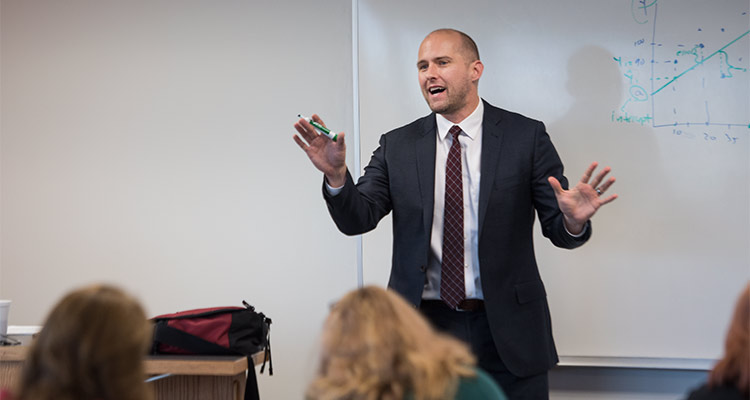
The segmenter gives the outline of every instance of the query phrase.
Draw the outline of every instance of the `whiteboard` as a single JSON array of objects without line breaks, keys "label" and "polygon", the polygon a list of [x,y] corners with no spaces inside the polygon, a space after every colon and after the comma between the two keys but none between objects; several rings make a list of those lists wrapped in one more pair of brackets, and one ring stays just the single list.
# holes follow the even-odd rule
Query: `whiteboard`
[{"label": "whiteboard", "polygon": [[[417,85],[416,54],[422,38],[435,28],[452,27],[467,33],[476,40],[485,69],[479,85],[480,95],[491,104],[544,121],[565,165],[568,178],[575,182],[592,160],[612,166],[618,200],[604,208],[593,218],[593,237],[584,247],[571,251],[554,248],[537,230],[535,241],[538,262],[547,290],[558,351],[562,357],[608,357],[693,360],[719,358],[724,334],[736,296],[750,276],[750,166],[747,159],[750,146],[748,2],[737,0],[680,0],[547,2],[472,1],[457,3],[445,0],[408,2],[363,0],[359,2],[359,48],[361,157],[365,165],[381,134],[429,113]],[[389,217],[363,239],[364,282],[386,284],[390,267],[391,225]]]}]

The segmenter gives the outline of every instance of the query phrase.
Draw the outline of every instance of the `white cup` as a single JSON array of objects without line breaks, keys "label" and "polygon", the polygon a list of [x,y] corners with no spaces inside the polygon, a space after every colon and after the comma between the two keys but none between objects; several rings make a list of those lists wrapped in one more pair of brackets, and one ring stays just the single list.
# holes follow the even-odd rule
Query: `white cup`
[{"label": "white cup", "polygon": [[7,335],[8,321],[8,317],[11,300],[0,300],[0,335],[4,336]]}]

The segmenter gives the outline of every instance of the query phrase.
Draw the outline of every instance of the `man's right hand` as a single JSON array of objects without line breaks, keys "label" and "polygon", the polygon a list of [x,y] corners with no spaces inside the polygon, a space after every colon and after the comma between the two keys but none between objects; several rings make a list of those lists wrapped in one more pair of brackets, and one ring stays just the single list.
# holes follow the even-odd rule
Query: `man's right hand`
[{"label": "man's right hand", "polygon": [[[344,185],[346,178],[346,149],[343,132],[338,134],[337,141],[333,141],[324,135],[318,133],[312,125],[304,119],[300,119],[294,126],[298,133],[293,136],[294,140],[307,155],[317,169],[324,173],[328,184],[332,187],[340,187]],[[316,122],[326,126],[317,114],[313,114],[312,119]]]}]

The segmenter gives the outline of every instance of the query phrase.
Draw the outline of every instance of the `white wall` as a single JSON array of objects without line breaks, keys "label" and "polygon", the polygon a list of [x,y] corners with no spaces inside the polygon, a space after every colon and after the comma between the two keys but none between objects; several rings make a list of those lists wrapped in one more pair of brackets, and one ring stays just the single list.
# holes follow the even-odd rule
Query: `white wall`
[{"label": "white wall", "polygon": [[[330,220],[320,195],[321,178],[291,138],[297,113],[321,113],[337,129],[352,130],[351,37],[351,4],[349,0],[314,2],[288,0],[281,2],[229,1],[1,1],[2,167],[0,297],[12,299],[11,325],[40,324],[49,308],[65,291],[93,281],[111,281],[137,294],[151,315],[199,307],[239,305],[243,298],[271,317],[275,377],[260,376],[260,389],[266,398],[301,398],[313,364],[316,336],[331,301],[356,285],[356,256],[354,240],[341,235]],[[313,20],[336,21],[322,27]]]}]

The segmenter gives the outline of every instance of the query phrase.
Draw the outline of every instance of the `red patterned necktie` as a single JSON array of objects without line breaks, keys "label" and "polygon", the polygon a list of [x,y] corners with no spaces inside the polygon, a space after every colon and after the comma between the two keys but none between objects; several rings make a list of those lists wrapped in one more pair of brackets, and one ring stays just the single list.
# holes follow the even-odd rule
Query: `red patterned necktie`
[{"label": "red patterned necktie", "polygon": [[465,296],[464,271],[464,217],[462,171],[461,148],[458,138],[461,132],[460,126],[454,125],[449,131],[453,138],[446,162],[445,189],[444,217],[440,295],[441,299],[452,309],[456,309],[459,302],[463,300]]}]

